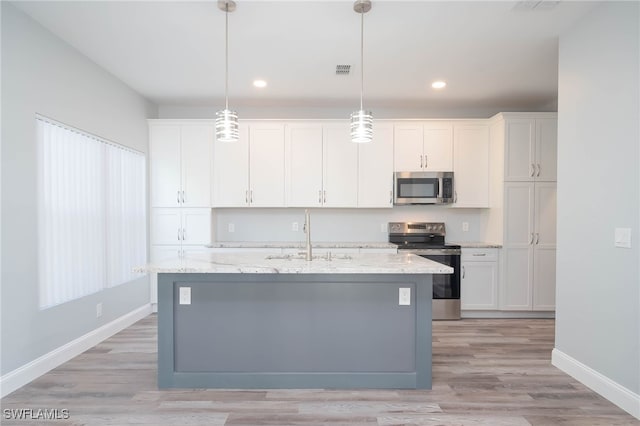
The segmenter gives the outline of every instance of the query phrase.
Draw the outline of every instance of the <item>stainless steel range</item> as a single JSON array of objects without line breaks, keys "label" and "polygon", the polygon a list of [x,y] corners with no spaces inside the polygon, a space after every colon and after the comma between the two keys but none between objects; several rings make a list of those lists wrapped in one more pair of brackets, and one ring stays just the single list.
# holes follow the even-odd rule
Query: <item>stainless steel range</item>
[{"label": "stainless steel range", "polygon": [[460,319],[460,263],[461,247],[457,245],[450,245],[445,243],[445,224],[437,222],[389,222],[388,227],[389,242],[398,245],[398,253],[407,252],[453,267],[454,274],[433,275],[433,320],[451,320]]}]

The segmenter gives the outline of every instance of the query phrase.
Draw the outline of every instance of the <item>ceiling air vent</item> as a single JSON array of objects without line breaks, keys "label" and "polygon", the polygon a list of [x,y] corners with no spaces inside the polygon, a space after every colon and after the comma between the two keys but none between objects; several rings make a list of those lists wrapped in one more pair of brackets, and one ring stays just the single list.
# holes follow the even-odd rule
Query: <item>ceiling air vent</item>
[{"label": "ceiling air vent", "polygon": [[519,2],[514,5],[513,10],[546,10],[555,8],[561,1],[545,0],[525,0]]},{"label": "ceiling air vent", "polygon": [[349,75],[350,71],[351,65],[336,65],[336,75]]}]

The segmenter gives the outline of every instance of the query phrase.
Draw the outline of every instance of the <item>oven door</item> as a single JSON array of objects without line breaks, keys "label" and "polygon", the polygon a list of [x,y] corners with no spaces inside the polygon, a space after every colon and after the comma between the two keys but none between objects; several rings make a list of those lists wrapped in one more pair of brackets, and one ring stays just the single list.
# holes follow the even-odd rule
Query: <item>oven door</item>
[{"label": "oven door", "polygon": [[451,267],[455,270],[452,274],[433,274],[433,300],[444,299],[460,299],[460,254],[425,254],[420,256]]}]

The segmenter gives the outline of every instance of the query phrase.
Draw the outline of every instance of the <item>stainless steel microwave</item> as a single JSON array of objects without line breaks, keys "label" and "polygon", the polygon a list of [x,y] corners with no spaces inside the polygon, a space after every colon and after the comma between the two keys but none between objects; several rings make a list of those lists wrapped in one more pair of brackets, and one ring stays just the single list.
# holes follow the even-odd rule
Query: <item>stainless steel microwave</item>
[{"label": "stainless steel microwave", "polygon": [[394,172],[394,205],[433,204],[449,204],[454,202],[454,176],[453,172]]}]

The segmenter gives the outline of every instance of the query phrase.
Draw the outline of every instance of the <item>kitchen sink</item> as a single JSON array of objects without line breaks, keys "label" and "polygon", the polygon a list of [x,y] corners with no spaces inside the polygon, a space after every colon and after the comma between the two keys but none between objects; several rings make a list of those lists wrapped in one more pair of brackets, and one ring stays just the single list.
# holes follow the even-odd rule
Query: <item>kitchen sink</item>
[{"label": "kitchen sink", "polygon": [[[333,254],[329,253],[325,255],[313,255],[311,260],[323,260],[327,261],[338,260],[351,260],[352,256],[345,254]],[[304,252],[299,254],[270,255],[266,256],[266,260],[305,260],[305,256]]]}]

